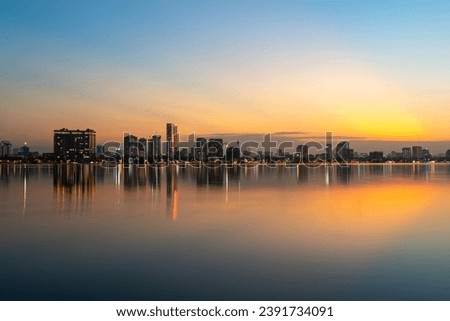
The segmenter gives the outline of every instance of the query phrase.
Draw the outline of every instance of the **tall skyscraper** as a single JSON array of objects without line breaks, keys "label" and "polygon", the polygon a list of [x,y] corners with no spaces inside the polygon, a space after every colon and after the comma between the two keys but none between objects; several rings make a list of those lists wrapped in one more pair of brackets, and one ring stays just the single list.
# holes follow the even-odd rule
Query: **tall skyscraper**
[{"label": "tall skyscraper", "polygon": [[422,147],[420,146],[413,146],[412,149],[412,158],[414,161],[418,161],[422,160]]},{"label": "tall skyscraper", "polygon": [[138,143],[139,156],[140,162],[142,159],[142,161],[148,158],[148,152],[147,139],[145,138],[139,138]]},{"label": "tall skyscraper", "polygon": [[201,161],[205,161],[206,159],[206,151],[207,147],[206,145],[207,141],[206,138],[197,138],[193,153],[192,152],[194,160]]},{"label": "tall skyscraper", "polygon": [[160,160],[162,156],[161,149],[161,136],[159,135],[153,135],[148,141],[148,153],[150,161],[158,161]]},{"label": "tall skyscraper", "polygon": [[238,140],[236,143],[229,143],[225,153],[226,161],[231,162],[238,162],[240,161],[242,156],[241,153],[240,144]]},{"label": "tall skyscraper", "polygon": [[85,161],[93,159],[95,157],[96,133],[93,129],[79,130],[71,130],[65,128],[58,130],[54,130],[54,156],[56,161]]},{"label": "tall skyscraper", "polygon": [[326,162],[332,162],[333,157],[332,152],[332,144],[333,146],[332,139],[332,133],[330,132],[326,132],[326,136],[325,153],[325,158]]},{"label": "tall skyscraper", "polygon": [[345,162],[350,161],[350,143],[347,141],[340,141],[336,146],[336,160],[340,162]]},{"label": "tall skyscraper", "polygon": [[224,157],[224,154],[223,139],[219,138],[212,138],[208,140],[208,142],[203,146],[207,148],[206,149],[205,153],[207,157],[207,161],[212,161],[220,159]]},{"label": "tall skyscraper", "polygon": [[298,145],[296,148],[296,152],[298,155],[298,161],[304,162],[308,161],[308,157],[309,149],[308,145]]},{"label": "tall skyscraper", "polygon": [[137,159],[139,156],[138,140],[137,137],[129,133],[125,133],[124,135],[123,148],[123,153],[124,163],[128,164],[130,163],[134,163]]},{"label": "tall skyscraper", "polygon": [[179,139],[178,129],[176,124],[171,123],[167,123],[166,129],[167,139],[167,156],[168,160],[174,160],[174,157],[178,147]]},{"label": "tall skyscraper", "polygon": [[409,147],[405,147],[403,148],[402,149],[402,157],[404,161],[411,161],[412,154],[411,152],[411,148]]},{"label": "tall skyscraper", "polygon": [[28,147],[26,142],[25,141],[24,146],[22,146],[19,150],[19,156],[22,156],[26,158],[30,153],[30,148]]},{"label": "tall skyscraper", "polygon": [[8,141],[1,141],[0,144],[0,157],[7,157],[11,155],[12,151],[12,144]]}]

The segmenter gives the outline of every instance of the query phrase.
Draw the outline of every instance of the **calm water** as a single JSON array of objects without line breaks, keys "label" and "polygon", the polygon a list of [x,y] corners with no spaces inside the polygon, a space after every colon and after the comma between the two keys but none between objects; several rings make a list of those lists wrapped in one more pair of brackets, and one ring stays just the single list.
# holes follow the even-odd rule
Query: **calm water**
[{"label": "calm water", "polygon": [[129,300],[227,299],[282,300],[450,300],[450,166],[443,164],[417,165],[356,165],[348,168],[324,167],[314,169],[278,167],[197,169],[176,167],[155,169],[148,168],[106,169],[99,166],[1,166],[0,176],[0,299]]}]

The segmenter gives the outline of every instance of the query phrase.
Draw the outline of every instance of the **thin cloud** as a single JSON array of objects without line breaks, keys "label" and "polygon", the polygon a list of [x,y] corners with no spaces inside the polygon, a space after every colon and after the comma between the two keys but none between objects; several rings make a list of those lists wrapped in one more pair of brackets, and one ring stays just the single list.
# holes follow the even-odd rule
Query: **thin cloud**
[{"label": "thin cloud", "polygon": [[[368,139],[367,137],[353,136],[334,135],[332,137],[333,139],[352,140],[364,140]],[[321,139],[325,139],[325,135],[321,135],[323,136],[299,136],[294,138],[301,139],[312,139],[316,140]]]},{"label": "thin cloud", "polygon": [[217,133],[205,134],[202,136],[259,136],[257,135],[263,136],[268,134],[280,136],[300,135],[304,135],[309,134],[308,132],[294,131],[287,131],[273,132],[267,131],[269,132],[251,132],[237,133],[233,132],[229,133]]},{"label": "thin cloud", "polygon": [[[309,132],[293,131],[281,131],[279,132],[268,132],[238,133],[215,133],[209,134],[197,135],[195,136],[202,137],[225,137],[229,138],[231,137],[235,138],[244,137],[263,137],[268,134],[279,137],[279,138],[284,137],[291,139],[300,140],[325,140],[325,133],[322,135],[305,135]],[[333,139],[338,140],[367,140],[367,137],[359,136],[332,135]]]},{"label": "thin cloud", "polygon": [[248,135],[262,135],[259,133],[212,133],[210,134],[206,134],[196,135],[199,136],[211,136],[209,137],[216,136],[238,136],[243,135],[241,136]]},{"label": "thin cloud", "polygon": [[273,132],[270,134],[275,135],[304,135],[309,134],[309,132],[293,131],[283,131],[279,132]]}]

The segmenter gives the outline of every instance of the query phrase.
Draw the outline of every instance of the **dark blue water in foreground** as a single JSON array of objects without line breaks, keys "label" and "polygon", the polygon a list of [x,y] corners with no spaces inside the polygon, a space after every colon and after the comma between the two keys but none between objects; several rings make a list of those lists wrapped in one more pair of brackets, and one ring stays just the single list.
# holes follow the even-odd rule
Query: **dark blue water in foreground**
[{"label": "dark blue water in foreground", "polygon": [[196,169],[190,167],[107,169],[93,165],[27,166],[2,165],[0,173],[0,300],[450,300],[450,166],[443,164],[415,165],[353,165],[348,168],[322,167],[314,169],[277,167]]}]

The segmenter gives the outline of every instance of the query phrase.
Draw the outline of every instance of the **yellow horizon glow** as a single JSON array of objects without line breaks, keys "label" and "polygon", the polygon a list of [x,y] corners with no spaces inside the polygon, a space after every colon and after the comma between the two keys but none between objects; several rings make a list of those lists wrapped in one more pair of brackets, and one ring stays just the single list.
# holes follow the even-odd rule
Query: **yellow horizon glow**
[{"label": "yellow horizon glow", "polygon": [[[211,78],[210,90],[158,82],[143,73],[136,73],[131,77],[118,81],[114,71],[101,69],[92,71],[89,78],[81,71],[74,71],[64,76],[73,81],[86,83],[76,93],[35,87],[18,100],[22,92],[11,90],[3,102],[10,107],[4,110],[5,118],[10,120],[4,127],[4,131],[14,131],[15,124],[23,124],[28,130],[28,137],[50,137],[53,130],[59,128],[92,128],[96,130],[98,141],[120,139],[125,131],[141,137],[148,137],[155,133],[165,136],[165,122],[177,123],[182,134],[198,133],[203,135],[228,132],[241,134],[292,131],[308,132],[312,135],[322,135],[329,130],[341,136],[360,137],[373,140],[449,140],[447,122],[450,118],[450,109],[446,107],[450,100],[447,93],[432,107],[440,113],[428,112],[427,106],[431,105],[436,94],[411,92],[410,88],[401,85],[387,73],[378,72],[372,67],[357,64],[324,68],[303,68],[299,65],[291,70],[269,69],[248,74],[235,71],[223,76],[207,73],[204,77]],[[35,113],[36,106],[41,106],[42,113]],[[41,128],[34,128],[37,121]]]}]

